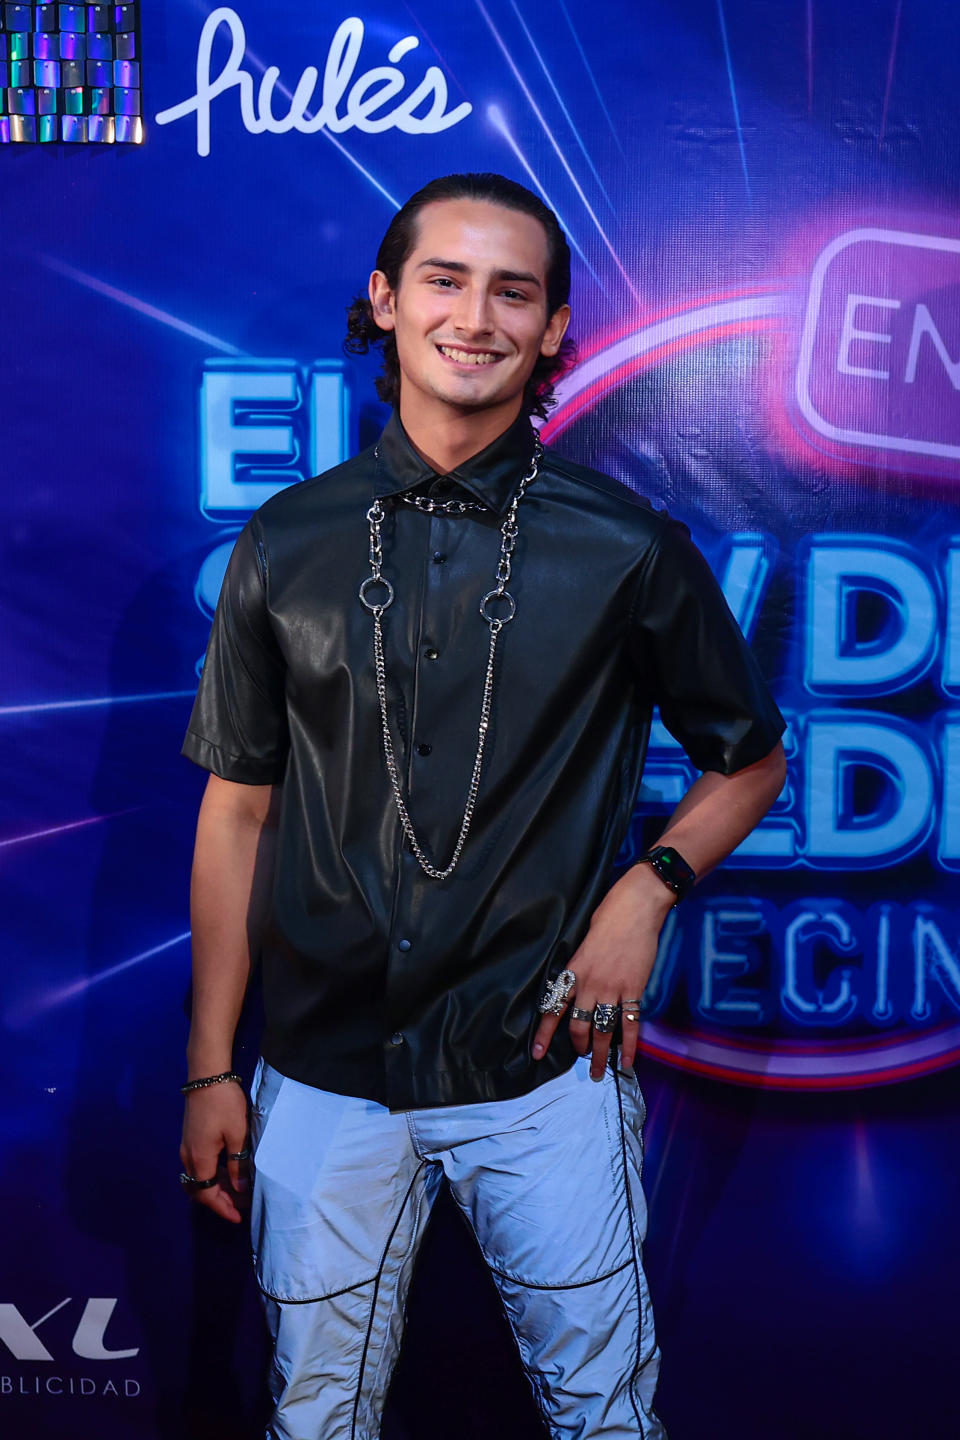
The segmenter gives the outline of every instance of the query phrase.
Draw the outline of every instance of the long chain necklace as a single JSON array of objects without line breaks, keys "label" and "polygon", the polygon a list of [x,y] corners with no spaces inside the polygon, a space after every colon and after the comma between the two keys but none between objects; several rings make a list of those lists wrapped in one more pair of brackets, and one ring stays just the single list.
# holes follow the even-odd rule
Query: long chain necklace
[{"label": "long chain necklace", "polygon": [[[495,656],[498,638],[504,627],[514,619],[518,606],[507,588],[518,533],[517,514],[519,503],[528,487],[537,477],[543,449],[537,439],[530,467],[520,481],[501,527],[501,544],[494,585],[482,598],[479,608],[483,620],[488,624],[490,636],[479,723],[477,748],[458,836],[449,863],[442,869],[432,864],[418,839],[404,798],[389,725],[386,690],[387,686],[381,618],[394,599],[393,585],[382,573],[383,556],[381,527],[385,512],[380,499],[376,499],[368,511],[370,574],[359,587],[359,599],[373,617],[375,673],[380,709],[385,762],[402,828],[423,871],[433,879],[447,879],[458,863],[472,822],[479,787],[493,694]],[[385,598],[376,604],[368,598],[368,590],[379,585],[385,589]],[[494,616],[490,609],[499,602],[505,603],[506,613]],[[457,506],[460,514],[460,502],[446,502]]]}]

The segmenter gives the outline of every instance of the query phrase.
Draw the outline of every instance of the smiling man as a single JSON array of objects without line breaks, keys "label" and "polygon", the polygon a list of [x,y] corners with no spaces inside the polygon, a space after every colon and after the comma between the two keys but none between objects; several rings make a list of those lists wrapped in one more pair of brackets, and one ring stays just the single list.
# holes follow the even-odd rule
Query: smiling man
[{"label": "smiling man", "polygon": [[[380,394],[395,410],[375,448],[267,502],[238,538],[218,607],[184,753],[212,772],[200,812],[193,877],[194,991],[181,1178],[197,1200],[229,1220],[240,1220],[248,1145],[247,1101],[231,1067],[234,1032],[253,961],[262,956],[266,1025],[252,1093],[253,1246],[275,1348],[270,1438],[290,1440],[374,1440],[401,1338],[405,1295],[424,1225],[444,1175],[489,1264],[550,1435],[557,1437],[663,1437],[653,1406],[658,1354],[640,1254],[646,1215],[640,1181],[642,1100],[633,1070],[642,998],[667,912],[752,830],[784,782],[781,720],[711,574],[683,528],[614,481],[542,449],[529,417],[546,414],[553,382],[568,362],[569,249],[554,215],[523,187],[494,174],[435,180],[393,217],[365,297],[349,310],[350,347],[384,346]],[[608,890],[610,867],[631,817],[655,705],[700,772],[654,849]]]}]

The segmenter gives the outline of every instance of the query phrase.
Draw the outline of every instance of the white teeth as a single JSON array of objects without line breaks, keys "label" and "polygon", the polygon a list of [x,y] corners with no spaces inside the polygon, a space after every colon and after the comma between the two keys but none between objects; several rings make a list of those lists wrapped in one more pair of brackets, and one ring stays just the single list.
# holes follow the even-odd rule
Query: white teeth
[{"label": "white teeth", "polygon": [[463,364],[484,365],[492,363],[500,358],[497,354],[490,352],[473,353],[441,345],[439,347],[442,353],[458,362]]}]

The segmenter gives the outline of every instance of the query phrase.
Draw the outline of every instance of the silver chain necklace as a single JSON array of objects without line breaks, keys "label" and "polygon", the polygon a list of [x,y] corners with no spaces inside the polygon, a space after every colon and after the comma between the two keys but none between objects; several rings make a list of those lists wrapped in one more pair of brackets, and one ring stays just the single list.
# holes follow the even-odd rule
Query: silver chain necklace
[{"label": "silver chain necklace", "polygon": [[469,511],[483,511],[487,509],[485,505],[474,502],[466,502],[454,500],[443,502],[425,496],[404,494],[399,497],[403,502],[429,514],[439,513],[456,514],[463,514]]},{"label": "silver chain necklace", "polygon": [[[493,693],[494,669],[497,640],[505,625],[514,619],[517,607],[514,598],[506,588],[511,576],[511,564],[518,534],[517,517],[518,506],[528,486],[537,478],[543,448],[537,440],[529,469],[519,483],[501,527],[501,546],[493,588],[484,595],[479,606],[480,614],[489,627],[490,639],[481,706],[477,748],[459,833],[449,862],[442,870],[432,864],[417,837],[403,794],[388,720],[386,686],[386,672],[381,619],[394,598],[393,585],[382,573],[383,557],[381,527],[385,512],[380,499],[376,499],[368,511],[370,574],[359,587],[359,599],[373,617],[375,673],[380,709],[385,762],[402,828],[424,873],[437,880],[447,879],[457,865],[471,825],[478,793]],[[385,598],[378,604],[367,599],[369,589],[378,585],[385,588]],[[500,601],[506,602],[506,613],[501,616],[491,615],[490,607]],[[460,502],[446,502],[457,506],[460,514]]]}]

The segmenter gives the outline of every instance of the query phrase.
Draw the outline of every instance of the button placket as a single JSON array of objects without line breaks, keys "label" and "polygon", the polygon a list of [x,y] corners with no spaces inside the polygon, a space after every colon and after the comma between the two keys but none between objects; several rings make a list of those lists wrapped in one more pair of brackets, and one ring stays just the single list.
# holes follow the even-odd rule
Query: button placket
[{"label": "button placket", "polygon": [[[385,1018],[381,1044],[385,1059],[388,1102],[403,1097],[409,1086],[409,1046],[401,1023],[406,1017],[410,967],[416,958],[416,931],[411,926],[412,899],[420,873],[416,858],[401,834],[397,859],[393,913],[391,924]],[[433,528],[436,517],[431,515],[425,535],[418,522],[426,521],[427,516],[402,510],[397,518],[418,528],[422,537],[408,560],[411,591],[415,582],[419,593],[410,593],[409,603],[417,607],[410,616],[408,635],[413,647],[412,692],[409,697],[408,728],[405,743],[407,747],[406,780],[408,794],[415,794],[416,742],[420,704],[420,668],[424,663],[425,635],[429,635],[430,557],[435,546]],[[416,550],[425,543],[418,563],[415,558]]]}]

